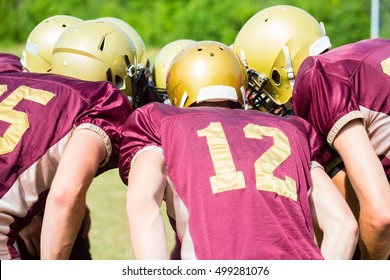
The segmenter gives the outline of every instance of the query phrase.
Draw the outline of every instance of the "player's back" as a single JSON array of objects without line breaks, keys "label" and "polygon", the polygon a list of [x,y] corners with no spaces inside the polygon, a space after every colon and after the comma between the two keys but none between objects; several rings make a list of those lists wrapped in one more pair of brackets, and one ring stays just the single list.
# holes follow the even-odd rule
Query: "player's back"
[{"label": "player's back", "polygon": [[[322,74],[323,79],[331,83],[327,87],[322,87],[324,95],[332,95],[343,94],[344,99],[350,95],[356,95],[360,105],[379,112],[390,112],[388,106],[390,86],[390,40],[378,38],[378,39],[365,40],[345,45],[334,49],[326,53],[316,56],[308,57],[302,65],[299,71],[297,82],[299,84],[308,72],[316,71]],[[332,88],[332,84],[338,85],[343,82],[349,86],[351,93],[342,91],[338,93],[336,88]],[[323,81],[306,81],[306,83],[313,83],[313,87],[322,85]],[[302,95],[301,91],[296,91],[297,94]],[[303,90],[300,86],[298,89]],[[294,105],[299,106],[299,104]]]},{"label": "player's back", "polygon": [[[125,118],[131,113],[131,107],[126,97],[117,95],[122,93],[109,83],[88,82],[55,75],[27,73],[0,74],[0,200],[1,210],[0,223],[1,233],[0,248],[4,249],[7,243],[10,247],[10,256],[15,256],[12,240],[20,229],[30,222],[31,217],[43,209],[45,197],[55,173],[59,161],[75,127],[81,125],[91,125],[106,131],[110,140],[119,139],[120,130]],[[116,160],[113,156],[113,161],[108,163],[103,169],[114,168]],[[107,123],[102,119],[103,115],[111,120]],[[108,109],[110,103],[114,104],[112,110]],[[1,251],[1,256],[5,256],[8,252]],[[8,235],[8,241],[4,234]]]},{"label": "player's back", "polygon": [[0,53],[0,75],[1,73],[18,72],[22,72],[23,68],[22,64],[20,63],[20,59],[18,56],[8,53]]},{"label": "player's back", "polygon": [[367,130],[372,145],[380,158],[388,176],[390,179],[390,146],[388,140],[390,125],[390,40],[380,38],[376,39],[364,40],[339,47],[320,55],[307,58],[300,68],[294,88],[293,103],[295,113],[311,122],[321,135],[331,146],[342,125],[353,119],[361,118]]},{"label": "player's back", "polygon": [[[161,145],[166,161],[170,184],[167,199],[168,208],[174,206],[177,232],[182,244],[181,259],[322,259],[320,252],[314,242],[312,223],[308,199],[308,190],[311,185],[310,170],[311,155],[307,128],[300,119],[293,117],[289,120],[259,112],[209,107],[182,109],[161,104],[145,105],[133,114],[143,115],[137,121],[148,119],[153,126],[152,132],[158,134],[158,140],[153,144]],[[123,141],[131,142],[135,138]]]}]

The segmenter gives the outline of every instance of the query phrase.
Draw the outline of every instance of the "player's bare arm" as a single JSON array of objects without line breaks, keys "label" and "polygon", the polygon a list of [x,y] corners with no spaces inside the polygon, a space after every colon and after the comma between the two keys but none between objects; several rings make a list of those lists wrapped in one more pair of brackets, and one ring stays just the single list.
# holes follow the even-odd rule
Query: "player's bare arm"
[{"label": "player's bare arm", "polygon": [[[360,230],[361,238],[364,244],[362,250],[362,257],[370,259],[388,259],[390,252],[390,213],[388,205],[390,205],[390,186],[383,168],[371,144],[366,131],[360,120],[353,120],[343,127],[336,137],[334,143],[335,148],[343,158],[349,177],[360,202]],[[371,221],[380,221],[375,223]]]},{"label": "player's bare arm", "polygon": [[127,205],[126,207],[129,231],[131,236],[133,249],[137,259],[169,259],[164,222],[160,211],[160,207],[163,201],[167,181],[166,174],[165,161],[162,155],[155,151],[145,151],[137,155],[134,159],[128,178]]},{"label": "player's bare arm", "polygon": [[68,259],[75,239],[82,222],[86,206],[86,193],[96,173],[98,166],[104,159],[106,155],[106,149],[101,138],[96,132],[87,129],[83,129],[75,132],[70,141],[59,164],[52,186],[47,199],[41,237],[41,253],[42,259]]},{"label": "player's bare arm", "polygon": [[311,207],[315,224],[317,224],[323,233],[323,238],[321,244],[319,244],[321,252],[325,259],[352,259],[353,254],[358,241],[358,225],[353,214],[348,205],[330,178],[323,169],[319,167],[316,167],[311,170],[313,185],[310,196]]}]

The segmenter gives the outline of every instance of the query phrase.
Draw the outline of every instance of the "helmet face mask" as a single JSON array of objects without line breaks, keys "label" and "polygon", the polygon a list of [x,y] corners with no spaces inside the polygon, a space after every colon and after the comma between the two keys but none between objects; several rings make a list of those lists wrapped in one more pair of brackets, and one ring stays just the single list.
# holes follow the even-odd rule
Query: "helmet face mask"
[{"label": "helmet face mask", "polygon": [[[280,67],[277,65],[283,65],[287,63],[278,63],[279,58],[275,62],[275,66],[270,71],[269,78],[250,68],[247,68],[248,76],[248,101],[253,108],[266,112],[277,114],[281,112],[280,108],[283,107],[284,111],[292,109],[291,102],[293,83],[295,76],[290,67],[290,73],[288,73],[287,67]],[[284,59],[284,55],[282,55],[282,59]]]},{"label": "helmet face mask", "polygon": [[263,111],[274,113],[278,108],[283,107],[287,110],[291,110],[291,100],[295,78],[299,68],[305,58],[311,55],[316,55],[325,51],[331,47],[330,41],[325,32],[324,26],[316,21],[312,16],[305,11],[294,6],[282,5],[267,8],[259,12],[250,18],[241,29],[238,34],[233,45],[235,51],[247,65],[251,91],[248,97],[250,104],[254,107]]},{"label": "helmet face mask", "polygon": [[233,101],[242,107],[246,107],[246,98],[245,93],[248,83],[246,69],[238,57],[231,48],[221,43],[212,41],[200,41],[192,44],[176,55],[171,64],[167,77],[167,93],[171,104],[178,107],[186,107],[199,105],[205,102]]},{"label": "helmet face mask", "polygon": [[270,98],[271,94],[265,88],[269,80],[257,72],[250,69],[248,71],[248,90],[247,97],[250,104],[255,108],[259,110],[273,111],[276,105]]}]

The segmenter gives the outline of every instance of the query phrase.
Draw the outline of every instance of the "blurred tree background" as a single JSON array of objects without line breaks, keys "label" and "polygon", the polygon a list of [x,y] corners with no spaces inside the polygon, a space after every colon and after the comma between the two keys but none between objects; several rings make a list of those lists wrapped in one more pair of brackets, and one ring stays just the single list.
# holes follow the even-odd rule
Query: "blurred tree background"
[{"label": "blurred tree background", "polygon": [[[113,0],[108,1],[98,0],[70,0],[64,1],[42,0],[0,0],[0,9],[2,17],[2,22],[0,26],[0,48],[9,45],[24,44],[30,31],[41,21],[50,16],[58,14],[66,14],[78,17],[82,19],[92,19],[105,16],[117,17],[126,21],[142,36],[147,48],[160,48],[172,40],[185,38],[196,40],[214,40],[222,42],[228,45],[232,44],[238,31],[250,17],[260,10],[273,5],[286,4],[297,6],[311,13],[316,19],[325,23],[325,27],[334,47],[370,37],[370,26],[371,0],[324,0],[320,1],[306,0],[237,0]],[[390,38],[390,0],[381,0],[380,19],[381,24],[379,36]]]}]

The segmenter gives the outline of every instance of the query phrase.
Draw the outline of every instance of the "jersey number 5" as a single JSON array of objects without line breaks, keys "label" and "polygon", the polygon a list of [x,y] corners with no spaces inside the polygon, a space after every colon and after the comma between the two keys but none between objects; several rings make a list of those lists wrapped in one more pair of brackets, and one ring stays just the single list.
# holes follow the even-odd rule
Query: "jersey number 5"
[{"label": "jersey number 5", "polygon": [[[25,132],[29,127],[29,123],[27,113],[15,110],[14,107],[23,99],[35,102],[40,104],[45,105],[54,97],[53,93],[47,91],[35,89],[24,86],[20,86],[0,103],[0,120],[10,124],[8,128],[0,139],[0,155],[4,155],[13,151]],[[0,85],[0,96],[7,91],[7,85]]]},{"label": "jersey number 5", "polygon": [[[289,141],[286,135],[278,128],[262,126],[254,124],[248,124],[243,129],[246,138],[257,139],[261,140],[263,136],[268,136],[273,138],[274,144],[263,154],[255,161],[254,165],[256,176],[256,189],[264,191],[270,191],[292,199],[296,202],[297,198],[296,182],[288,176],[283,180],[273,175],[274,170],[279,166],[290,156],[291,152]],[[201,130],[197,131],[199,137],[206,137],[208,146],[212,160],[216,175],[209,178],[213,193],[217,193],[237,189],[241,189],[246,187],[244,176],[242,171],[237,171],[234,162],[226,136],[221,123],[217,122],[211,122],[209,126]]]}]

